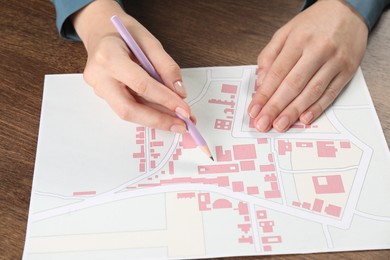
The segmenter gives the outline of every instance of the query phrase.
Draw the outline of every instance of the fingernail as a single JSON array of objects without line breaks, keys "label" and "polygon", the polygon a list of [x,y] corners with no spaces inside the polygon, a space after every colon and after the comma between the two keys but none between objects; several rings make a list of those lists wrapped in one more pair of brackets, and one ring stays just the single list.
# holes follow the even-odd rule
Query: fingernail
[{"label": "fingernail", "polygon": [[185,126],[181,125],[175,125],[177,124],[173,125],[172,125],[170,129],[170,131],[176,133],[183,134],[187,133],[187,130]]},{"label": "fingernail", "polygon": [[265,69],[259,69],[257,76],[257,83],[256,81],[257,86],[261,86],[263,84],[263,80],[264,80],[266,74]]},{"label": "fingernail", "polygon": [[261,109],[260,105],[259,104],[256,104],[250,109],[249,116],[252,118],[258,117],[257,116],[259,113]]},{"label": "fingernail", "polygon": [[179,81],[174,82],[173,87],[174,85],[175,92],[181,96],[182,97],[186,97],[187,95],[186,89],[185,88],[182,82],[183,81],[177,80]]},{"label": "fingernail", "polygon": [[266,131],[268,129],[270,121],[268,116],[266,115],[261,117],[260,118],[257,123],[256,128],[260,131]]},{"label": "fingernail", "polygon": [[301,121],[304,121],[301,123],[308,124],[309,124],[314,117],[313,112],[311,111],[307,111],[309,112],[304,113],[301,118]]},{"label": "fingernail", "polygon": [[175,109],[175,112],[186,118],[189,118],[190,117],[186,110],[182,109],[184,108],[178,107]]},{"label": "fingernail", "polygon": [[286,129],[289,125],[290,124],[289,120],[287,116],[284,116],[277,120],[276,124],[275,122],[275,127],[277,131],[282,131],[286,130]]}]

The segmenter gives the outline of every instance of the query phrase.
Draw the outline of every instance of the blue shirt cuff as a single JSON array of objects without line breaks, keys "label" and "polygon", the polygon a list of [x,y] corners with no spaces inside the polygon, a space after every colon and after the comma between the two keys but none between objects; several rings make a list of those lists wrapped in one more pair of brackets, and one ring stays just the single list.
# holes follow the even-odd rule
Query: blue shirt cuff
[{"label": "blue shirt cuff", "polygon": [[[70,16],[84,7],[94,0],[51,0],[55,7],[56,13],[56,25],[59,32],[62,37],[72,40],[77,41],[81,41],[75,30],[74,26],[70,20]],[[122,6],[122,0],[117,0],[118,3]]]},{"label": "blue shirt cuff", "polygon": [[[365,22],[369,30],[371,31],[374,26],[379,19],[385,7],[390,5],[390,0],[345,0],[345,2],[351,6],[353,8],[361,15]],[[305,9],[317,1],[315,0],[306,0],[303,5],[302,9]]]}]

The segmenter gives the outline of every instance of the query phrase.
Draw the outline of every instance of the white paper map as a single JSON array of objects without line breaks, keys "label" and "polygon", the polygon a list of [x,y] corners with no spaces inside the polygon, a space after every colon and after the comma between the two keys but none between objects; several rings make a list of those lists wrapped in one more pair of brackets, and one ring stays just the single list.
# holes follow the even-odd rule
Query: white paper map
[{"label": "white paper map", "polygon": [[97,98],[90,87],[86,86],[80,74],[46,76],[41,119],[24,259],[171,259],[219,257],[224,256],[282,254],[390,248],[390,159],[388,147],[360,69],[348,87],[326,113],[311,125],[295,124],[289,132],[281,134],[272,131],[267,134],[256,132],[245,111],[255,90],[255,66],[184,69],[183,75],[189,96],[187,100],[198,120],[197,127],[206,139],[215,159],[214,163],[196,147],[190,137],[150,129],[120,120],[102,99]]}]

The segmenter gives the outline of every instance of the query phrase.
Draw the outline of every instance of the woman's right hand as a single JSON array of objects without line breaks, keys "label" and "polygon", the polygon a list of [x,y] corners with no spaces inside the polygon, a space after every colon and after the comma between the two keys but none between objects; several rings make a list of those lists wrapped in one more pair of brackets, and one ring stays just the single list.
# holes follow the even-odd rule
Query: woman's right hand
[{"label": "woman's right hand", "polygon": [[[152,34],[133,18],[126,14],[115,1],[97,0],[88,5],[72,16],[73,23],[78,34],[86,47],[88,58],[84,73],[84,79],[94,90],[96,94],[105,100],[122,119],[149,127],[180,133],[186,133],[186,126],[184,122],[175,116],[175,111],[188,118],[192,114],[187,103],[182,99],[186,97],[186,92],[182,82],[182,78],[179,66],[174,61],[165,51],[160,43]],[[122,21],[151,62],[160,76],[164,85],[153,78],[138,64],[136,59],[112,24],[110,18],[116,14]]]}]

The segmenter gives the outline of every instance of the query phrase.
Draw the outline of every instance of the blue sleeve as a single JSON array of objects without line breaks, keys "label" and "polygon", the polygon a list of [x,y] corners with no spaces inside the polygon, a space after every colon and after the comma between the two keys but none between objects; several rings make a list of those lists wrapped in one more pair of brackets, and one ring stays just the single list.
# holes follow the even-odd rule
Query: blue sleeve
[{"label": "blue sleeve", "polygon": [[[69,18],[73,14],[87,5],[94,0],[51,0],[55,7],[56,13],[56,25],[59,32],[62,37],[72,40],[79,41],[80,39],[75,30]],[[122,5],[121,0],[117,0],[118,3]]]},{"label": "blue sleeve", "polygon": [[[359,13],[363,18],[370,31],[374,26],[379,19],[381,15],[381,14],[386,7],[390,5],[390,0],[345,0],[346,4],[347,3]],[[305,9],[317,1],[315,0],[306,0],[303,5],[303,9]]]}]

